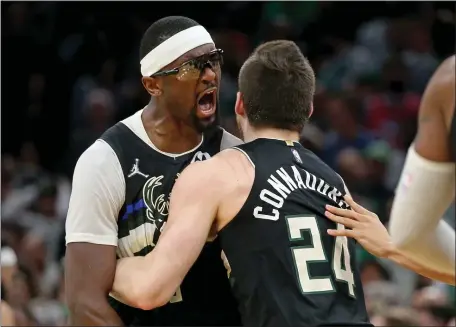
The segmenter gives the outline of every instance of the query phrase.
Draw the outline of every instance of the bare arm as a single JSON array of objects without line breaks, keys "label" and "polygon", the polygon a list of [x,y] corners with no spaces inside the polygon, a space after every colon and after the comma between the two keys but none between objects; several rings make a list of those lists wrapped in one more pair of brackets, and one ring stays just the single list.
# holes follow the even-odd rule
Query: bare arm
[{"label": "bare arm", "polygon": [[165,228],[154,250],[144,257],[125,258],[118,261],[113,290],[115,294],[133,306],[146,310],[166,304],[170,299],[197,258],[203,247],[208,237],[215,218],[217,214],[219,197],[218,186],[214,180],[217,176],[213,159],[205,161],[193,163],[184,170],[178,179],[172,191],[170,203],[170,211]]},{"label": "bare arm", "polygon": [[431,279],[436,280],[452,285],[456,285],[455,277],[454,274],[449,274],[441,271],[433,267],[424,266],[419,262],[415,261],[411,258],[402,252],[396,247],[392,246],[389,250],[387,256],[388,259],[405,268],[413,271],[423,276]]},{"label": "bare arm", "polygon": [[107,297],[111,288],[114,278],[116,260],[115,251],[116,247],[112,246],[92,244],[88,243],[72,243],[68,245],[65,261],[65,281],[67,302],[70,310],[70,325],[75,326],[122,326],[123,322],[107,301]]},{"label": "bare arm", "polygon": [[6,302],[2,300],[1,303],[1,326],[16,326],[15,315],[13,310]]},{"label": "bare arm", "polygon": [[455,104],[455,56],[452,56],[442,63],[432,77],[423,95],[420,106],[418,120],[418,131],[414,143],[414,148],[419,155],[428,160],[436,162],[451,162],[449,138],[449,128]]},{"label": "bare arm", "polygon": [[123,326],[122,321],[108,302],[108,295],[113,283],[116,263],[117,227],[117,215],[123,200],[124,184],[123,176],[117,158],[107,144],[95,142],[81,157],[76,166],[73,179],[73,185],[66,225],[66,237],[67,247],[65,261],[65,277],[66,299],[70,313],[69,324],[79,326]]},{"label": "bare arm", "polygon": [[455,193],[455,165],[451,160],[448,128],[454,107],[455,88],[454,61],[454,56],[444,61],[431,79],[423,96],[420,108],[418,123],[418,132],[413,145],[409,150],[393,204],[390,220],[390,229],[392,240],[399,250],[423,266],[436,267],[446,273],[454,275],[455,267],[455,231],[446,223],[440,219],[454,199]]}]

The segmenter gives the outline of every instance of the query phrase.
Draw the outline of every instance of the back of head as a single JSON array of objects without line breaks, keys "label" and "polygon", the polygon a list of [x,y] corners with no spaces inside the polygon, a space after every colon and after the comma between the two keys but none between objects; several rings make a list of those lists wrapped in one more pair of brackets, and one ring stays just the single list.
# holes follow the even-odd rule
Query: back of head
[{"label": "back of head", "polygon": [[169,16],[158,20],[151,25],[146,31],[143,36],[141,40],[140,47],[140,60],[142,60],[149,52],[168,39],[174,35],[191,27],[201,25],[193,20],[189,18],[181,16]]},{"label": "back of head", "polygon": [[265,43],[259,46],[246,61],[240,70],[239,79],[239,88],[244,104],[249,123],[254,127],[269,127],[297,131],[301,131],[312,111],[312,102],[315,89],[315,77],[314,72],[308,61],[294,42],[285,40],[278,40]]}]

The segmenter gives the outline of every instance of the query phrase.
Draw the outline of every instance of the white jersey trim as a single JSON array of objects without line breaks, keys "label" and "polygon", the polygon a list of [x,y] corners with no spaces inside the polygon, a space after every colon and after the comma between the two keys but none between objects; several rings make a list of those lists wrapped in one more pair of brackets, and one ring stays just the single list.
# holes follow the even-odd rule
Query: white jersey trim
[{"label": "white jersey trim", "polygon": [[231,148],[239,151],[244,154],[253,167],[255,168],[255,165],[247,153],[243,150],[237,147],[233,147]]},{"label": "white jersey trim", "polygon": [[145,143],[153,149],[163,155],[174,158],[180,157],[193,152],[201,146],[204,140],[204,135],[203,135],[199,144],[190,150],[185,152],[176,154],[174,153],[170,153],[162,151],[155,146],[150,139],[144,127],[141,117],[144,107],[131,116],[120,122],[126,126],[134,133]]}]

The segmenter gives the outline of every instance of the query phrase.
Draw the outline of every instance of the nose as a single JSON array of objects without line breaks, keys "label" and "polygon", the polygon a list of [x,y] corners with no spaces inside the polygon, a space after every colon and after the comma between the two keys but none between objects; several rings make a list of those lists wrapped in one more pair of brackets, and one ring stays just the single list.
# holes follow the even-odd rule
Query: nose
[{"label": "nose", "polygon": [[201,80],[206,83],[211,83],[215,81],[216,75],[216,74],[213,67],[209,64],[207,64],[203,70]]}]

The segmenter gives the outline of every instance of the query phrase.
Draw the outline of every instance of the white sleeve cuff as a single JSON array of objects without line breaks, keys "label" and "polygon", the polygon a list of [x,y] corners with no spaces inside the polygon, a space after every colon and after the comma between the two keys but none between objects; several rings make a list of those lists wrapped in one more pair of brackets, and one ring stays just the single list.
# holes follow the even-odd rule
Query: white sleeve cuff
[{"label": "white sleeve cuff", "polygon": [[103,245],[108,245],[117,246],[118,238],[114,236],[108,235],[100,235],[84,233],[72,233],[74,234],[70,234],[66,235],[66,244],[73,243],[83,243],[81,242]]}]

